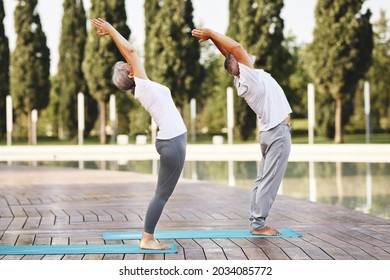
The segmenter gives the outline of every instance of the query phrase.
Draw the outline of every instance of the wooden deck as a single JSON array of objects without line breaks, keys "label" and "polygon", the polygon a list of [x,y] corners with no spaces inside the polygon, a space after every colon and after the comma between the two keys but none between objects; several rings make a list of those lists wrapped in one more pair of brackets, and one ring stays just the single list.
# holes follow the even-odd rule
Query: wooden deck
[{"label": "wooden deck", "polygon": [[[100,234],[104,231],[141,231],[147,204],[154,191],[156,177],[128,172],[110,171],[0,165],[0,245],[89,244],[104,244]],[[382,219],[351,210],[282,196],[278,196],[268,221],[269,225],[279,228],[290,228],[303,234],[300,238],[281,238],[269,239],[261,238],[239,239],[181,239],[162,241],[166,243],[176,242],[178,249],[178,254],[139,254],[65,255],[0,255],[1,260],[61,259],[104,260],[150,259],[157,260],[226,260],[268,259],[273,260],[334,260],[346,259],[369,260],[373,259],[390,260],[390,220]],[[156,230],[187,229],[240,229],[248,227],[248,207],[250,190],[235,187],[231,188],[207,182],[193,181],[181,179],[173,196],[167,205]],[[130,243],[138,241],[106,241],[107,244],[126,242]]]}]

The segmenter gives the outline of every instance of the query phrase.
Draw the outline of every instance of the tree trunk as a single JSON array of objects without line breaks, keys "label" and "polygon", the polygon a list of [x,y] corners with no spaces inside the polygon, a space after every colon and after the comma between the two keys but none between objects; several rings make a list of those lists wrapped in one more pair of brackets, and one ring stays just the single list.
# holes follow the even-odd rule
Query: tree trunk
[{"label": "tree trunk", "polygon": [[334,142],[337,143],[343,143],[343,134],[342,115],[342,99],[340,95],[336,100],[336,104],[335,121],[335,137]]},{"label": "tree trunk", "polygon": [[104,101],[100,100],[99,101],[99,116],[100,130],[99,134],[100,138],[100,143],[102,144],[106,144],[106,129],[105,131],[106,123],[106,104]]}]

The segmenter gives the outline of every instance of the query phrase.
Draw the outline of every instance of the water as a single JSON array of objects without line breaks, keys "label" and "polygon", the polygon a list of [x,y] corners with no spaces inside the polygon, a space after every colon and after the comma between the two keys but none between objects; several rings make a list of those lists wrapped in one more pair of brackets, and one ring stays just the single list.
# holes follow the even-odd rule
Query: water
[{"label": "water", "polygon": [[[310,200],[357,210],[376,216],[390,219],[390,163],[357,163],[325,162],[289,162],[279,193],[301,199]],[[259,167],[257,162],[225,161],[199,161],[193,162],[187,161],[184,168],[183,178],[210,181],[232,187],[251,188]],[[90,169],[103,169],[135,172],[149,174],[156,174],[158,169],[158,161],[146,160],[148,161],[129,161],[120,163],[104,161],[100,162],[37,162],[36,165],[71,167]]]}]

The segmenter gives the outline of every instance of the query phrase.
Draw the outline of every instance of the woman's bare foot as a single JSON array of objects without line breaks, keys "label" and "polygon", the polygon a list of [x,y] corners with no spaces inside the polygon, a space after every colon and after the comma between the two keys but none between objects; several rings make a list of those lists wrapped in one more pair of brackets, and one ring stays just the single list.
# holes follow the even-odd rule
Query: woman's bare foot
[{"label": "woman's bare foot", "polygon": [[155,240],[154,235],[154,234],[145,233],[145,231],[142,235],[139,247],[142,249],[155,250],[166,250],[170,249],[170,247],[166,245],[162,244]]},{"label": "woman's bare foot", "polygon": [[264,227],[258,230],[251,230],[251,234],[256,235],[274,236],[276,236],[280,235],[280,232],[267,226]]}]

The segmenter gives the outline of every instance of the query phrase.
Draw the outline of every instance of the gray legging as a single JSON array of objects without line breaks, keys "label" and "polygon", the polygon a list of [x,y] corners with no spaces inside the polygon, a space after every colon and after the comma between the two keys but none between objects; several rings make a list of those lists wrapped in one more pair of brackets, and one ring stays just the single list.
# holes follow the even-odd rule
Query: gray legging
[{"label": "gray legging", "polygon": [[155,230],[157,223],[159,220],[165,205],[173,192],[180,176],[185,162],[186,151],[187,133],[181,135],[171,139],[156,139],[156,147],[157,151],[160,155],[160,164],[157,185],[154,196],[150,202],[145,217],[144,230],[146,233],[153,234]]}]

